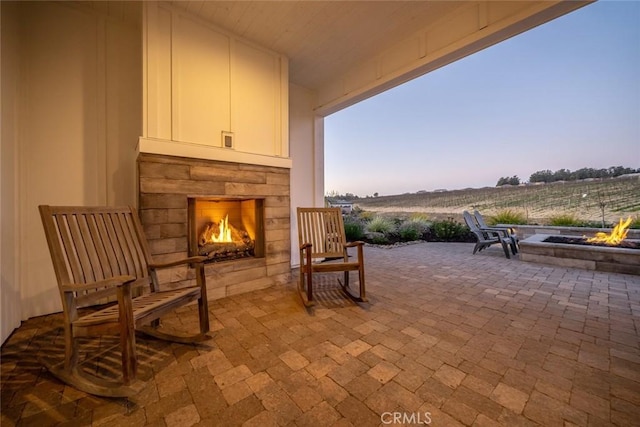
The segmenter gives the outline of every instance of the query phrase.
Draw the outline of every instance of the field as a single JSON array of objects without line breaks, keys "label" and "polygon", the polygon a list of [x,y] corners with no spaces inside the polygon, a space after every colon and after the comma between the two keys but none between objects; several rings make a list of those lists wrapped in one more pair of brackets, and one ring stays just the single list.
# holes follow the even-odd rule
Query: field
[{"label": "field", "polygon": [[425,192],[357,199],[355,205],[366,211],[399,214],[414,212],[422,212],[433,218],[453,217],[460,219],[462,211],[476,209],[489,216],[508,209],[522,213],[529,223],[547,224],[550,217],[561,215],[572,215],[581,221],[601,221],[603,206],[605,221],[610,223],[617,222],[620,218],[630,216],[635,218],[640,216],[640,176],[628,176],[617,178],[591,181],[563,182],[535,185],[492,187],[436,192]]}]

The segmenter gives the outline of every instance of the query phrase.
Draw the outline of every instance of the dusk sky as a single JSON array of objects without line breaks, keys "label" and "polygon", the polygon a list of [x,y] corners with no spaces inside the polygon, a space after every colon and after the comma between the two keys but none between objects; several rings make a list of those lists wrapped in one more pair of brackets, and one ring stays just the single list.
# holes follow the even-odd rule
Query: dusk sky
[{"label": "dusk sky", "polygon": [[422,190],[474,188],[496,185],[498,178],[517,175],[523,183],[536,171],[550,169],[606,168],[612,166],[640,168],[640,1],[599,1],[374,97],[325,118],[325,192],[352,193],[359,196],[400,194]]}]

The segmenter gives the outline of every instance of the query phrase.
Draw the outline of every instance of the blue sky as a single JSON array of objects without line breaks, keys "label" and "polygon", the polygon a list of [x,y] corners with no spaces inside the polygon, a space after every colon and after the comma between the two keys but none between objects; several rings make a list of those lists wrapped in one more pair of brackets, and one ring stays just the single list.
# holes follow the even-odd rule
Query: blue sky
[{"label": "blue sky", "polygon": [[532,173],[540,170],[579,169],[583,167],[604,168],[611,166],[640,167],[640,1],[599,1],[325,118],[325,191],[360,195],[387,195],[426,190],[494,186],[500,177],[517,175],[526,182]]}]

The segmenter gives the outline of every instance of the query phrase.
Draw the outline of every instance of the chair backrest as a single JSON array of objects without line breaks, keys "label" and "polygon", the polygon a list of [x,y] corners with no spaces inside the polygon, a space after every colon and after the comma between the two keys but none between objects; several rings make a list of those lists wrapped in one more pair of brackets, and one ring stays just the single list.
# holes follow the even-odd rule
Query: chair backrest
[{"label": "chair backrest", "polygon": [[476,220],[478,225],[482,228],[486,228],[488,227],[484,220],[483,216],[481,214],[478,210],[475,210],[474,213],[475,220]]},{"label": "chair backrest", "polygon": [[[73,284],[86,284],[126,274],[140,279],[149,275],[147,266],[150,259],[150,253],[135,209],[130,207],[55,207],[43,205],[39,208],[57,279],[62,294],[62,287]],[[103,294],[99,290],[79,292],[75,294],[78,301],[74,301],[74,305],[83,303],[95,303]],[[62,297],[63,305],[71,302]]]},{"label": "chair backrest", "polygon": [[463,211],[463,217],[468,227],[474,232],[479,231],[479,229],[474,217],[467,211]]},{"label": "chair backrest", "polygon": [[467,211],[463,211],[463,215],[465,222],[472,232],[475,234],[479,241],[495,240],[490,236],[488,232],[482,231],[478,226],[474,217]]},{"label": "chair backrest", "polygon": [[335,208],[297,208],[299,245],[310,243],[312,246],[312,258],[324,258],[341,257],[344,255],[343,248],[346,243],[346,238],[341,209],[337,207]]}]

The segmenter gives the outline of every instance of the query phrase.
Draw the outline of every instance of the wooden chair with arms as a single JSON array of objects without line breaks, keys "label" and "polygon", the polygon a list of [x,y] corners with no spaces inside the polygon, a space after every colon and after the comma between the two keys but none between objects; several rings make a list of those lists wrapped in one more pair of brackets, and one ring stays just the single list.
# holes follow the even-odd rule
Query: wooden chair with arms
[{"label": "wooden chair with arms", "polygon": [[[203,261],[206,257],[193,257],[173,262],[158,264],[153,262],[136,210],[130,207],[55,207],[43,205],[39,208],[62,300],[64,323],[65,355],[63,362],[55,364],[42,360],[49,371],[63,381],[87,393],[111,397],[131,396],[140,390],[144,384],[136,379],[137,363],[134,333],[138,330],[161,339],[182,343],[200,342],[210,338],[207,300]],[[119,335],[122,355],[122,380],[107,379],[89,374],[79,366],[78,337]],[[195,300],[198,304],[200,331],[191,336],[178,335],[161,329],[160,317]],[[161,291],[156,270],[185,264],[195,268],[195,285]],[[84,315],[79,314],[78,308],[97,304],[117,295],[117,303]]]},{"label": "wooden chair with arms", "polygon": [[[343,290],[349,297],[358,302],[366,302],[363,241],[347,243],[342,216],[340,208],[299,208],[297,210],[299,243],[300,247],[300,271],[299,292],[305,305],[310,307],[313,303],[313,273],[344,272],[344,281],[339,283]],[[349,288],[349,275],[350,271],[357,271],[359,278],[359,295],[354,295]],[[357,248],[357,258],[354,262],[349,260],[348,248]]]}]

